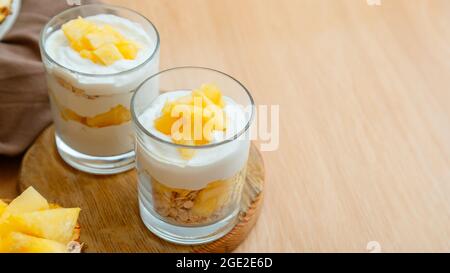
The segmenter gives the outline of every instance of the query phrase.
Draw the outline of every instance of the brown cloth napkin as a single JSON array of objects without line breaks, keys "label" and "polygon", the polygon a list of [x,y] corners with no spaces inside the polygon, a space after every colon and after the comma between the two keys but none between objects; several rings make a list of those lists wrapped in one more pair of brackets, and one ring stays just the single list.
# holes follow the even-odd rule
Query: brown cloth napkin
[{"label": "brown cloth napkin", "polygon": [[[16,22],[12,28],[0,43],[0,155],[16,155],[22,153],[51,121],[50,110],[44,71],[39,49],[39,36],[41,30],[51,17],[70,7],[65,0],[22,0],[22,6]],[[84,0],[83,4],[97,2]]]}]

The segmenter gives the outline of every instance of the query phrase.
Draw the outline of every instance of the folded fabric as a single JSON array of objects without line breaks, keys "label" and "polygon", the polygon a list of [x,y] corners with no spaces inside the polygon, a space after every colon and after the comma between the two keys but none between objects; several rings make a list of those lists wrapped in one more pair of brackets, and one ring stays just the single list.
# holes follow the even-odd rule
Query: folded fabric
[{"label": "folded fabric", "polygon": [[[51,17],[70,7],[66,0],[22,0],[22,8],[16,22],[12,28],[0,43],[0,155],[16,155],[24,152],[43,129],[51,123],[51,116],[44,69],[41,59],[39,47],[39,38],[41,30]],[[97,1],[83,0],[83,4],[91,3]]]}]

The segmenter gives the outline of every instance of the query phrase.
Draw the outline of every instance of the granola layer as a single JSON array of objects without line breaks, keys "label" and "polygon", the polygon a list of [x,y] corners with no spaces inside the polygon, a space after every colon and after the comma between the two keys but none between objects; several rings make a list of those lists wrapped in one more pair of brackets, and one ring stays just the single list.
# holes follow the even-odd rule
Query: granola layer
[{"label": "granola layer", "polygon": [[156,212],[162,217],[168,221],[173,223],[185,225],[191,225],[206,224],[214,222],[226,216],[234,210],[239,202],[243,186],[245,179],[246,169],[245,167],[232,177],[228,179],[215,181],[208,184],[205,188],[198,190],[191,190],[170,188],[151,178],[153,205]]}]

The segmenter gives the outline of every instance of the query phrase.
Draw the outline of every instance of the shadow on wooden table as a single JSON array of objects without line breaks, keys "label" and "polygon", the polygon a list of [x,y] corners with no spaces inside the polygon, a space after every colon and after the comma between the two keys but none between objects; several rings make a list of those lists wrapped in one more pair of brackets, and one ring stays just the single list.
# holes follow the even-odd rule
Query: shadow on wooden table
[{"label": "shadow on wooden table", "polygon": [[0,156],[0,198],[12,198],[16,197],[18,192],[17,189],[18,175],[22,156],[12,157]]}]

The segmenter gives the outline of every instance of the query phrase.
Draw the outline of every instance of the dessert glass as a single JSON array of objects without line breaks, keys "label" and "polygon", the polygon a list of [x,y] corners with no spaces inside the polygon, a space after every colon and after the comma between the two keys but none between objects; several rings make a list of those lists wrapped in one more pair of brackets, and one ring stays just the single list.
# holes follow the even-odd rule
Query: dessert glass
[{"label": "dessert glass", "polygon": [[[212,69],[197,67],[179,67],[160,72],[152,76],[141,85],[133,96],[131,107],[136,139],[136,166],[138,174],[138,192],[141,218],[150,231],[163,239],[180,244],[200,244],[215,240],[223,236],[233,228],[237,222],[243,187],[245,182],[247,162],[250,144],[249,130],[254,114],[254,105],[253,98],[244,86],[229,75]],[[204,83],[213,83],[220,88],[228,106],[223,110],[235,125],[226,138],[200,146],[177,144],[157,133],[152,126],[153,118],[147,114],[155,109],[160,112],[161,102],[166,100],[166,96],[179,92],[191,91]],[[161,95],[153,100],[148,100],[148,93],[152,94],[156,92]],[[180,151],[194,156],[188,160],[180,155]],[[237,118],[231,118],[234,110]]]},{"label": "dessert glass", "polygon": [[[129,9],[102,4],[92,4],[71,8],[61,13],[50,20],[41,32],[40,46],[42,58],[46,69],[46,74],[53,119],[55,126],[55,136],[57,149],[62,158],[70,165],[82,171],[97,174],[112,174],[125,171],[134,167],[134,134],[131,119],[130,106],[131,98],[135,90],[148,76],[158,72],[159,62],[159,35],[153,24],[143,16]],[[146,44],[144,58],[131,66],[117,72],[105,73],[99,65],[95,73],[83,71],[83,66],[75,67],[66,65],[65,58],[54,58],[49,50],[55,50],[47,43],[51,38],[52,34],[60,30],[62,25],[73,19],[97,15],[102,16],[116,15],[142,27],[144,35],[152,43]],[[125,28],[122,34],[127,35]],[[153,97],[149,92],[149,100]]]}]

